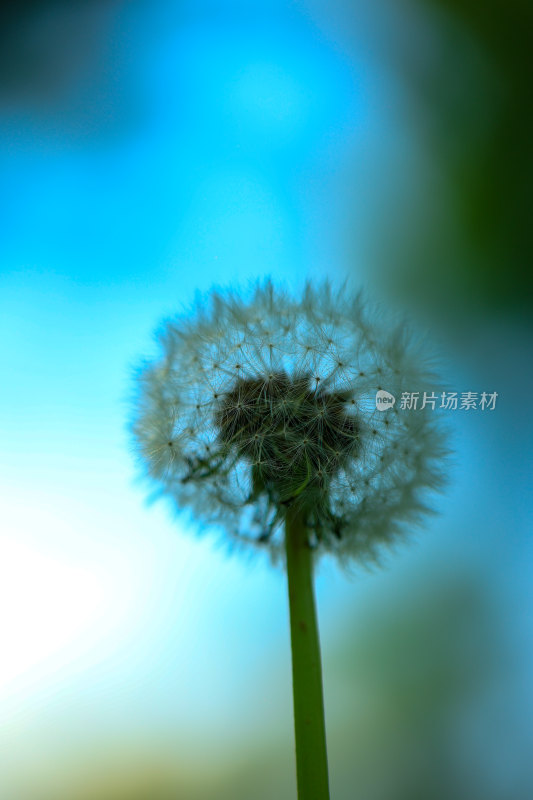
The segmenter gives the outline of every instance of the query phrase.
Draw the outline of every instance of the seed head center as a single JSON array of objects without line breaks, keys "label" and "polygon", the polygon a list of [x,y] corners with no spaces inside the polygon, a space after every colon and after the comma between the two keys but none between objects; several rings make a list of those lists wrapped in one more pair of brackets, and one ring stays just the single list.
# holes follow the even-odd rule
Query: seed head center
[{"label": "seed head center", "polygon": [[[215,422],[221,443],[235,452],[254,469],[254,484],[279,500],[286,500],[297,494],[324,488],[324,480],[333,476],[347,459],[358,456],[359,444],[359,425],[356,416],[345,411],[350,398],[341,392],[329,392],[310,375],[302,375],[292,379],[284,371],[257,378],[238,379],[223,397],[223,401],[215,413]],[[258,441],[261,447],[261,461],[257,457]]]}]

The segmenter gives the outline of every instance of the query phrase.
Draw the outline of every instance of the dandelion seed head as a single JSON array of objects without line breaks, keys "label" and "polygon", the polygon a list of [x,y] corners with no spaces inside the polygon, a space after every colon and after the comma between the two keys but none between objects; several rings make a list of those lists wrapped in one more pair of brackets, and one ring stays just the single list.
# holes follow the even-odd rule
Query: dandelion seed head
[{"label": "dandelion seed head", "polygon": [[214,290],[189,313],[167,321],[160,335],[161,358],[139,371],[133,431],[140,459],[147,473],[180,510],[188,509],[199,522],[216,527],[232,540],[267,549],[274,558],[282,552],[282,528],[287,509],[296,504],[305,518],[310,541],[319,553],[329,552],[344,557],[371,558],[429,511],[425,494],[443,485],[446,438],[437,412],[426,409],[377,411],[375,404],[376,391],[384,388],[395,396],[436,386],[437,379],[423,347],[417,343],[404,324],[392,324],[360,295],[352,298],[345,289],[335,292],[328,283],[315,288],[307,283],[302,298],[295,298],[266,281],[256,286],[249,297]]}]

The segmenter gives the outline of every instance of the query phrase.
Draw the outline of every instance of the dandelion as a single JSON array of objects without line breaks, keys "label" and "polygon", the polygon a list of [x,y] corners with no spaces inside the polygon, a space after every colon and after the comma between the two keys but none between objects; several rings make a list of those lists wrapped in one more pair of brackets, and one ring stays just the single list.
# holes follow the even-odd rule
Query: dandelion
[{"label": "dandelion", "polygon": [[286,564],[289,586],[297,772],[299,800],[329,797],[320,660],[312,577],[313,563],[327,552],[346,564],[352,557],[363,561],[377,558],[383,546],[391,543],[428,512],[426,492],[442,487],[445,440],[437,412],[427,408],[409,411],[393,404],[383,412],[376,407],[376,394],[384,390],[395,397],[439,386],[430,360],[403,323],[392,324],[360,295],[352,298],[345,288],[335,293],[328,283],[315,288],[308,284],[300,300],[276,288],[269,280],[257,286],[246,300],[237,293],[213,291],[205,301],[199,299],[193,312],[167,322],[160,333],[161,358],[140,370],[134,433],[141,461],[164,495],[169,496],[179,509],[189,509],[196,520],[221,531],[234,543],[267,550],[273,560]]}]

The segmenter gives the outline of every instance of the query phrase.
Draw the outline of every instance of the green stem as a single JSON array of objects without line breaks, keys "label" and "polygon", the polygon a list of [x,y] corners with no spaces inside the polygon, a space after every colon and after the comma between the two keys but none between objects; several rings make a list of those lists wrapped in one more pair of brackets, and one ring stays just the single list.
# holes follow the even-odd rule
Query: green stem
[{"label": "green stem", "polygon": [[309,545],[306,527],[300,512],[290,507],[286,517],[285,529],[290,617],[295,735],[298,796],[299,800],[329,800],[328,775],[320,651],[313,586],[312,565],[312,551]]}]

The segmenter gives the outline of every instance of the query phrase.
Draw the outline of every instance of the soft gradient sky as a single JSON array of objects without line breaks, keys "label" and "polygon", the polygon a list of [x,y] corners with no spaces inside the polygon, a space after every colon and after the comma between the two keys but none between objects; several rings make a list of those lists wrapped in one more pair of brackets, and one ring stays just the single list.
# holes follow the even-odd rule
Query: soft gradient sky
[{"label": "soft gradient sky", "polygon": [[[244,283],[267,274],[298,288],[306,278],[349,278],[383,291],[383,278],[372,263],[373,242],[387,236],[376,224],[376,208],[414,191],[427,174],[428,155],[385,47],[395,12],[380,2],[373,11],[358,7],[357,22],[348,32],[342,25],[342,4],[267,2],[159,2],[85,5],[80,15],[55,7],[27,26],[35,41],[44,30],[42,84],[13,86],[2,99],[0,290],[0,486],[2,509],[0,577],[0,698],[10,780],[25,772],[29,760],[62,762],[71,751],[107,748],[106,742],[179,742],[179,767],[194,774],[208,752],[212,770],[239,760],[238,753],[259,752],[262,741],[292,744],[289,648],[284,580],[264,562],[229,558],[206,539],[195,540],[164,504],[146,505],[146,487],[137,481],[127,427],[133,368],[152,351],[152,332],[160,321],[214,283]],[[423,576],[473,572],[492,593],[519,661],[516,676],[502,680],[526,707],[533,702],[525,688],[531,665],[531,542],[525,531],[532,514],[523,444],[532,442],[532,423],[517,395],[531,393],[529,335],[517,320],[479,318],[459,347],[451,309],[446,324],[429,331],[445,351],[449,379],[458,391],[499,391],[496,412],[454,413],[452,423],[457,454],[449,493],[437,502],[442,513],[414,545],[388,558],[389,570],[348,579],[327,562],[319,574],[318,593],[332,731],[342,710],[333,657],[365,610],[403,595]]]}]

